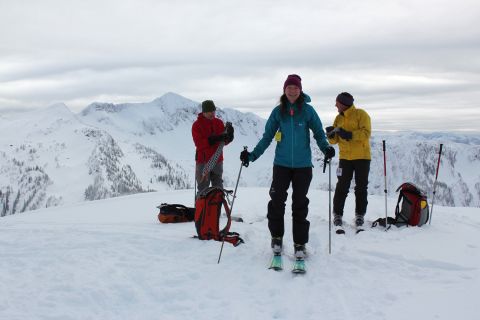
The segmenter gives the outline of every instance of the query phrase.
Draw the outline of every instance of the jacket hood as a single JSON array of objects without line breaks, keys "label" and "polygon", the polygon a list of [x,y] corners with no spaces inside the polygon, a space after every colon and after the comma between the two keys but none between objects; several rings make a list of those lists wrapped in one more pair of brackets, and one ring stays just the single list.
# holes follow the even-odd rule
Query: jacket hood
[{"label": "jacket hood", "polygon": [[311,101],[311,99],[309,95],[303,92],[302,93],[302,94],[304,98],[305,103],[310,103]]}]

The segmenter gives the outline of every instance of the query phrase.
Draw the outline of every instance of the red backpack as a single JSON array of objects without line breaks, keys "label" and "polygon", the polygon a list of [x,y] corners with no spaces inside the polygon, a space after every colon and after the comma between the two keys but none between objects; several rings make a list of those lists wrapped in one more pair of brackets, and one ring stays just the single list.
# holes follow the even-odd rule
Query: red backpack
[{"label": "red backpack", "polygon": [[[396,191],[400,191],[395,211],[395,218],[388,217],[387,224],[399,227],[404,226],[423,226],[429,219],[429,208],[426,196],[424,192],[412,183],[406,182],[399,186]],[[385,218],[380,218],[373,222],[372,227],[374,227],[378,224],[385,227]]]},{"label": "red backpack", "polygon": [[[232,219],[230,209],[226,200],[226,195],[233,192],[216,187],[210,187],[201,192],[195,203],[195,218],[194,216],[195,225],[198,237],[201,240],[211,240],[231,242],[235,247],[244,242],[240,237],[238,233],[229,231]],[[221,231],[219,225],[222,207],[226,210],[227,221],[226,225]]]},{"label": "red backpack", "polygon": [[423,191],[413,184],[407,182],[399,186],[396,191],[400,191],[398,200],[395,211],[396,226],[401,226],[406,225],[413,226],[421,226],[427,222],[429,218],[429,208],[426,195]]}]

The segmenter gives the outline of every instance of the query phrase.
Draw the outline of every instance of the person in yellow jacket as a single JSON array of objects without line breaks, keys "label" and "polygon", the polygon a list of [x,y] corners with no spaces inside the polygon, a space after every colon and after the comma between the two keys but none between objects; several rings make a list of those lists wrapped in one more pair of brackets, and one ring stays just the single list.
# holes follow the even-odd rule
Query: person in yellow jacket
[{"label": "person in yellow jacket", "polygon": [[337,229],[337,233],[344,233],[342,226],[345,201],[348,194],[352,178],[355,177],[355,224],[358,229],[363,225],[368,203],[367,198],[367,191],[371,157],[370,148],[371,124],[369,115],[363,110],[355,107],[353,96],[347,92],[341,92],[336,99],[336,106],[339,113],[336,117],[332,126],[326,128],[328,140],[330,144],[338,144],[339,148],[339,165],[337,169],[337,176],[338,180],[336,186],[333,203],[334,224]]}]

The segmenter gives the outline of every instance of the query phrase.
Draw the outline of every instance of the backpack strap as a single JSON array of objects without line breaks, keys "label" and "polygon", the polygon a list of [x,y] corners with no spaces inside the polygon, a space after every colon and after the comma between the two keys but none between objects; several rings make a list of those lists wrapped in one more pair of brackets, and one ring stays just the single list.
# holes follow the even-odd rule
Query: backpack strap
[{"label": "backpack strap", "polygon": [[239,235],[237,232],[228,232],[228,233],[222,236],[222,240],[226,241],[227,242],[232,243],[235,247],[243,243],[244,243],[244,241]]},{"label": "backpack strap", "polygon": [[225,198],[226,197],[224,197],[222,202],[226,213],[227,219],[227,223],[225,227],[219,232],[220,236],[221,237],[225,235],[229,232],[231,224],[231,211]]},{"label": "backpack strap", "polygon": [[227,200],[227,196],[231,195],[233,194],[233,190],[226,190],[224,189],[225,196],[224,201],[224,205],[227,217],[227,225],[220,233],[222,240],[233,244],[235,247],[243,243],[244,243],[244,241],[237,232],[230,232],[231,222],[232,222],[231,209],[228,205]]},{"label": "backpack strap", "polygon": [[[404,216],[401,212],[400,207],[400,203],[402,200],[411,203],[409,200],[404,194],[403,190],[401,191],[400,191],[397,203],[395,210],[395,217],[396,223],[405,223],[408,227],[408,218]],[[398,191],[400,188],[396,190]]]},{"label": "backpack strap", "polygon": [[[231,215],[231,210],[228,205],[226,198],[225,196],[223,200],[223,205],[226,213],[227,219],[227,223],[225,227],[219,232],[219,241],[225,241],[233,244],[235,247],[239,245],[244,242],[244,241],[237,232],[232,232],[228,231],[230,230],[232,220]],[[223,190],[225,195],[232,193],[232,191],[224,190]]]},{"label": "backpack strap", "polygon": [[391,226],[396,224],[396,219],[391,217],[387,217],[387,221],[386,218],[379,218],[372,223],[372,228],[377,226],[378,225],[385,227],[387,222],[388,226],[387,230],[391,228]]},{"label": "backpack strap", "polygon": [[188,210],[189,208],[184,205],[180,204],[172,204],[162,203],[161,205],[157,206],[158,209],[167,208],[165,209],[169,209],[182,208],[180,209]]}]

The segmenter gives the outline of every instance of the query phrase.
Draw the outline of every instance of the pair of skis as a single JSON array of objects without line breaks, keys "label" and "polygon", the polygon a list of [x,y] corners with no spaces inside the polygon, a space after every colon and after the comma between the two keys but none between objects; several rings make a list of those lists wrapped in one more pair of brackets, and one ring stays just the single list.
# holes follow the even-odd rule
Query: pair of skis
[{"label": "pair of skis", "polygon": [[[272,258],[271,264],[269,268],[270,269],[272,269],[276,271],[282,271],[283,269],[283,259],[281,253],[275,253]],[[305,262],[304,258],[295,258],[295,260],[292,269],[292,273],[297,274],[305,274],[306,272]]]}]

